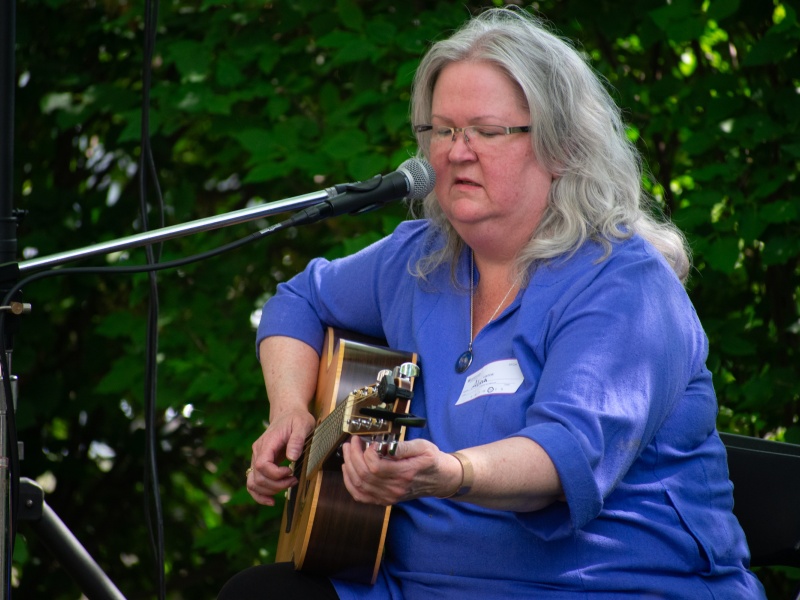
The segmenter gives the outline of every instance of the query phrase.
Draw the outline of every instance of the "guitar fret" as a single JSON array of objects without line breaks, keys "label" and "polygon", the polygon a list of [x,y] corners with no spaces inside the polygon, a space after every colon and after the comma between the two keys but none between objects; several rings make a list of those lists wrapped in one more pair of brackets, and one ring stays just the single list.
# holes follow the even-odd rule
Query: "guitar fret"
[{"label": "guitar fret", "polygon": [[309,459],[307,465],[306,475],[310,476],[330,454],[338,440],[340,436],[341,427],[340,424],[345,413],[348,404],[352,404],[352,398],[353,394],[350,394],[347,399],[340,403],[322,423],[314,433],[309,451]]}]

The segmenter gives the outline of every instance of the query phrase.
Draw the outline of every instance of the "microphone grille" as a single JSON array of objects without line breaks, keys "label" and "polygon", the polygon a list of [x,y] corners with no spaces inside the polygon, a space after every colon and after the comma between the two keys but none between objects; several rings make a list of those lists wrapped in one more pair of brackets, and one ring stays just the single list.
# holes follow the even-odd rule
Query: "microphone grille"
[{"label": "microphone grille", "polygon": [[409,192],[405,198],[412,200],[416,200],[424,198],[433,191],[435,184],[436,177],[435,172],[431,164],[427,160],[416,158],[412,158],[405,161],[398,167],[397,171],[405,174],[408,180]]}]

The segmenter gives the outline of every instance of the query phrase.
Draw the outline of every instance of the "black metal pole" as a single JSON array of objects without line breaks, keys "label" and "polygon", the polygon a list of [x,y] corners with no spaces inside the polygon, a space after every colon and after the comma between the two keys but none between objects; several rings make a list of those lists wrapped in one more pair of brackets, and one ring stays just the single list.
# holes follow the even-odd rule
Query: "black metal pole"
[{"label": "black metal pole", "polygon": [[78,540],[45,501],[41,487],[31,480],[22,477],[20,520],[28,522],[51,553],[74,579],[86,597],[92,600],[125,600],[124,596],[97,564]]},{"label": "black metal pole", "polygon": [[[16,221],[13,205],[14,127],[16,2],[12,0],[0,1],[0,264],[15,261],[17,256]],[[0,396],[0,598],[7,599],[10,595],[10,586],[12,539],[12,516],[13,495],[11,465],[15,461],[9,460],[9,443],[9,420],[13,415],[13,399],[4,393],[11,388],[7,384],[11,378],[10,372],[2,372],[0,376],[5,390]],[[3,362],[10,371],[11,341],[9,337],[2,342],[8,359]],[[0,281],[0,289],[12,286],[17,281]]]},{"label": "black metal pole", "polygon": [[16,4],[15,0],[3,0],[0,4],[0,264],[17,260],[17,224],[13,204],[14,128],[14,105],[16,80],[15,73],[15,42]]}]

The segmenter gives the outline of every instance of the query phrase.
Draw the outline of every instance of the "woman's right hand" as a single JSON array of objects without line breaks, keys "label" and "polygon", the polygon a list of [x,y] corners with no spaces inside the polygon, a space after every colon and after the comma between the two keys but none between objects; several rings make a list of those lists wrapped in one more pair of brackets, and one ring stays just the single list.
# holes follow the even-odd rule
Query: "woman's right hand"
[{"label": "woman's right hand", "polygon": [[305,442],[315,425],[315,419],[311,413],[302,408],[283,412],[273,420],[265,431],[252,445],[251,467],[247,476],[247,490],[256,502],[268,506],[275,506],[274,495],[298,483],[291,468],[280,464],[286,460],[295,461],[300,458]]}]

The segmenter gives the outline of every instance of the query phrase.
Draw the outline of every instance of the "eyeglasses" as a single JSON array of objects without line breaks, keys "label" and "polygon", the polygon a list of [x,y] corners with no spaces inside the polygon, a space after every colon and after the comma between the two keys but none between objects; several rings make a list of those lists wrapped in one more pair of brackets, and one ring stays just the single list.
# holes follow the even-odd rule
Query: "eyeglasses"
[{"label": "eyeglasses", "polygon": [[475,125],[458,128],[437,125],[421,124],[413,127],[421,145],[428,148],[431,153],[449,151],[455,141],[458,134],[463,132],[465,141],[469,148],[477,154],[488,154],[501,146],[507,135],[530,132],[531,126],[524,126],[508,127],[496,125]]}]

